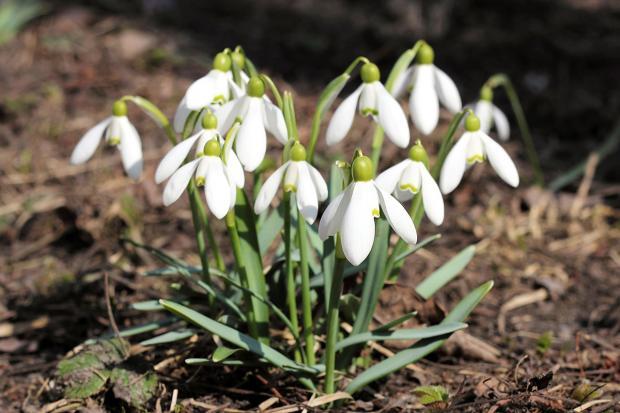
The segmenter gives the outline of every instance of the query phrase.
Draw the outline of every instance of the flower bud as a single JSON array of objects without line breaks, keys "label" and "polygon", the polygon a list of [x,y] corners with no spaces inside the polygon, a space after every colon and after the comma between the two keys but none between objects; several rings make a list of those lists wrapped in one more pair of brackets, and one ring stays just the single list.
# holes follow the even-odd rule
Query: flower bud
[{"label": "flower bud", "polygon": [[422,145],[420,140],[417,140],[415,144],[411,148],[409,152],[409,158],[414,161],[421,162],[428,168],[429,164],[429,159],[427,153]]},{"label": "flower bud", "polygon": [[215,69],[223,72],[227,72],[231,67],[232,63],[231,58],[227,53],[221,52],[217,54],[213,60],[213,68]]},{"label": "flower bud", "polygon": [[290,159],[293,161],[305,161],[306,159],[306,150],[303,145],[298,142],[295,142],[290,151]]},{"label": "flower bud", "polygon": [[480,122],[479,118],[474,115],[470,113],[467,117],[465,121],[465,127],[466,131],[470,132],[474,132],[479,130],[480,128]]},{"label": "flower bud", "polygon": [[232,59],[236,65],[240,70],[244,69],[245,65],[245,58],[244,54],[238,51],[234,51],[230,54]]},{"label": "flower bud", "polygon": [[127,107],[126,103],[122,100],[118,100],[114,102],[112,112],[114,116],[126,116],[127,114]]},{"label": "flower bud", "polygon": [[380,71],[378,67],[374,63],[368,62],[363,65],[360,71],[361,80],[365,83],[371,83],[380,80]]},{"label": "flower bud", "polygon": [[373,166],[372,162],[370,158],[366,156],[359,156],[353,161],[351,169],[352,173],[353,180],[357,182],[361,182],[370,181],[373,177]]},{"label": "flower bud", "polygon": [[252,76],[249,80],[247,86],[247,92],[249,96],[254,97],[262,97],[265,92],[265,87],[264,83],[260,77],[256,76]]},{"label": "flower bud", "polygon": [[217,117],[211,112],[207,112],[203,117],[202,122],[202,126],[204,129],[208,129],[212,130],[217,128],[218,122]]},{"label": "flower bud", "polygon": [[493,98],[493,91],[491,87],[485,85],[481,88],[480,93],[480,100],[489,101],[487,102],[492,102]]},{"label": "flower bud", "polygon": [[215,139],[211,139],[205,144],[204,149],[204,154],[207,156],[214,156],[219,157],[221,153],[221,148],[219,142]]},{"label": "flower bud", "polygon": [[420,46],[420,47],[417,53],[416,59],[419,64],[432,64],[434,60],[434,52],[433,48],[429,45],[425,43]]}]

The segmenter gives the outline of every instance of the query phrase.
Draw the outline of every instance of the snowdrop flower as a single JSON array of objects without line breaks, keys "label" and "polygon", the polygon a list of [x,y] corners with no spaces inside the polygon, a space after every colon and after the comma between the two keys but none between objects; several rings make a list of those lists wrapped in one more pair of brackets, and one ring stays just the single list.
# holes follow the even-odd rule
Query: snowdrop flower
[{"label": "snowdrop flower", "polygon": [[287,132],[284,117],[280,109],[269,101],[265,94],[265,84],[259,77],[255,76],[250,78],[247,84],[247,94],[231,101],[218,108],[215,112],[218,122],[220,132],[224,133],[229,130],[236,120],[241,119],[242,123],[234,139],[235,151],[246,171],[254,171],[260,164],[265,156],[267,145],[266,132],[271,133],[283,146],[287,141]]},{"label": "snowdrop flower", "polygon": [[[217,130],[217,120],[213,114],[207,114],[203,120],[203,130],[179,143],[169,151],[159,164],[155,174],[155,182],[160,183],[170,178],[164,189],[163,198],[164,205],[168,206],[176,201],[185,190],[192,176],[195,175],[196,185],[205,187],[205,196],[209,210],[219,219],[223,218],[229,210],[233,208],[236,200],[236,188],[244,186],[244,177],[242,168],[230,146],[224,147],[226,162],[225,165],[220,156],[222,151],[222,139]],[[196,144],[195,159],[181,166],[191,149]]]},{"label": "snowdrop flower", "polygon": [[290,151],[290,160],[285,163],[276,170],[265,182],[258,193],[254,206],[255,213],[259,214],[266,210],[273,199],[282,181],[284,181],[282,189],[286,192],[296,192],[297,208],[310,225],[315,221],[318,211],[318,203],[327,200],[328,192],[327,185],[320,173],[311,165],[306,160],[306,149],[297,141],[292,147]]},{"label": "snowdrop flower", "polygon": [[427,44],[423,44],[418,51],[416,57],[417,63],[400,74],[394,83],[393,95],[398,98],[411,88],[411,93],[409,101],[409,108],[412,120],[417,129],[424,135],[429,135],[436,128],[439,118],[439,101],[451,112],[456,113],[462,109],[461,97],[455,84],[449,76],[433,64],[434,58],[434,50]]},{"label": "snowdrop flower", "polygon": [[[233,79],[233,75],[231,70],[233,57],[240,68],[244,66],[245,59],[241,53],[236,52],[232,54],[232,58],[228,53],[222,52],[216,55],[213,61],[213,69],[204,76],[196,80],[190,85],[178,106],[175,115],[173,123],[174,128],[178,133],[182,132],[185,122],[191,111],[195,110],[199,110],[205,107],[221,105],[236,97],[244,95],[244,89],[237,86]],[[245,73],[241,71],[242,79],[245,83],[248,79]]]},{"label": "snowdrop flower", "polygon": [[435,225],[439,225],[443,222],[444,216],[444,205],[442,195],[440,189],[428,170],[428,156],[419,139],[414,146],[410,149],[409,158],[387,169],[378,176],[375,181],[378,187],[389,193],[394,193],[396,197],[400,202],[410,200],[413,196],[421,191],[423,206],[426,214]]},{"label": "snowdrop flower", "polygon": [[134,179],[138,179],[142,173],[143,165],[143,158],[141,141],[137,131],[127,118],[127,111],[126,102],[119,100],[114,103],[112,116],[105,119],[87,131],[77,144],[72,153],[70,160],[72,164],[81,164],[89,160],[96,150],[103,136],[107,144],[118,148],[121,154],[123,166],[128,176]]},{"label": "snowdrop flower", "polygon": [[440,187],[443,193],[447,194],[453,191],[459,184],[467,167],[469,167],[478,162],[483,162],[487,158],[493,168],[504,181],[513,187],[517,187],[519,183],[519,176],[515,165],[505,150],[496,142],[480,129],[480,119],[474,115],[470,114],[465,121],[465,127],[466,131],[453,147],[447,156],[441,170],[440,181]]},{"label": "snowdrop flower", "polygon": [[327,237],[339,233],[343,252],[348,261],[355,266],[361,264],[369,254],[373,245],[375,233],[375,226],[374,219],[380,216],[380,209],[382,210],[392,228],[403,240],[412,245],[417,242],[417,234],[411,218],[401,204],[387,192],[380,188],[372,179],[373,163],[367,156],[360,156],[354,160],[351,169],[353,182],[329,204],[322,217],[319,226],[319,235],[324,241]]},{"label": "snowdrop flower", "polygon": [[347,134],[352,126],[356,109],[364,116],[369,116],[382,127],[390,140],[399,147],[407,147],[410,138],[407,118],[401,107],[393,96],[388,92],[380,81],[380,71],[374,63],[365,63],[362,67],[360,73],[363,84],[344,100],[336,110],[328,126],[326,133],[326,140],[328,145],[332,145],[341,141]]},{"label": "snowdrop flower", "polygon": [[488,134],[493,125],[497,131],[497,135],[500,140],[504,141],[508,140],[510,133],[510,126],[507,117],[497,106],[493,104],[493,92],[491,88],[485,85],[481,90],[480,99],[471,106],[475,114],[480,119],[480,130],[486,134]]}]

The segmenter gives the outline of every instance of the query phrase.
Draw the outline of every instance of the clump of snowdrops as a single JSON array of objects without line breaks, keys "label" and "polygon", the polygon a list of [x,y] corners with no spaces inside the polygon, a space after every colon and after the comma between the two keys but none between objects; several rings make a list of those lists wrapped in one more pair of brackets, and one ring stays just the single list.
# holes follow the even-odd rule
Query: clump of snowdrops
[{"label": "clump of snowdrops", "polygon": [[[191,295],[180,289],[170,298],[134,303],[137,310],[169,312],[161,321],[122,332],[123,336],[158,331],[142,344],[157,345],[183,340],[201,331],[214,337],[218,346],[213,353],[184,361],[192,365],[213,364],[244,365],[269,364],[286,371],[312,390],[332,393],[340,388],[352,395],[370,383],[420,359],[440,347],[453,332],[466,328],[466,317],[493,286],[490,280],[468,293],[438,324],[409,328],[398,328],[417,314],[409,313],[371,329],[373,315],[386,280],[396,280],[406,258],[439,238],[438,234],[419,241],[416,229],[425,216],[437,227],[444,220],[444,196],[457,189],[467,169],[487,160],[503,181],[516,188],[520,179],[511,157],[488,133],[494,125],[501,141],[508,139],[509,125],[506,116],[493,102],[493,89],[505,86],[520,126],[526,125],[514,91],[505,75],[492,76],[482,87],[479,100],[463,109],[459,91],[449,76],[434,64],[434,50],[421,40],[400,56],[383,84],[379,68],[365,57],[358,57],[324,89],[315,108],[310,136],[299,136],[291,91],[281,92],[272,79],[258,71],[240,47],[216,54],[211,71],[191,84],[178,106],[172,123],[154,104],[142,97],[125,96],[114,103],[111,116],[90,129],[78,143],[71,157],[72,164],[85,162],[94,154],[101,140],[119,149],[124,169],[131,178],[140,179],[143,167],[140,136],[127,117],[127,102],[136,104],[161,126],[172,147],[158,165],[154,179],[163,185],[163,202],[167,207],[186,193],[189,199],[201,267],[195,268],[159,250],[130,241],[156,255],[166,265],[147,275],[169,277],[176,287],[181,279],[191,288]],[[323,135],[328,145],[355,138],[349,131],[359,117],[369,117],[376,126],[369,155],[358,149],[331,163],[315,152],[325,117],[347,84],[354,84],[354,91],[336,107]],[[428,300],[463,269],[475,254],[470,245],[414,287],[421,300]],[[353,366],[367,342],[410,340],[414,344],[361,370]],[[439,123],[440,104],[452,114],[452,120],[436,155],[430,157],[423,146],[424,136],[431,134]],[[402,148],[402,159],[383,171],[377,171],[384,144]],[[225,239],[216,239],[212,229],[213,220],[224,220],[227,230]],[[346,300],[350,331],[343,331],[341,307]],[[229,242],[233,258],[228,263],[219,248]],[[398,99],[409,95],[409,117]],[[266,153],[270,136],[279,150]],[[347,294],[343,295],[344,279],[349,279]],[[272,331],[285,331],[286,340]],[[526,127],[521,133],[529,139]]]}]

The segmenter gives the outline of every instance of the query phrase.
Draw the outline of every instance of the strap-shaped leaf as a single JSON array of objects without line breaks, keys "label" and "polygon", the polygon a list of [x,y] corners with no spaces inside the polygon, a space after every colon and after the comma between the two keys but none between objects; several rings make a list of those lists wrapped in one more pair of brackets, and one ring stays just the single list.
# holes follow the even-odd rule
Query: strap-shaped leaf
[{"label": "strap-shaped leaf", "polygon": [[152,338],[143,341],[139,343],[140,345],[147,346],[165,344],[174,342],[184,340],[194,335],[195,331],[191,330],[183,329],[185,330],[170,331]]},{"label": "strap-shaped leaf", "polygon": [[[346,390],[349,394],[353,394],[368,384],[404,367],[405,366],[422,358],[441,347],[450,334],[443,336],[421,340],[410,347],[388,358],[366,370],[349,383]],[[488,281],[471,292],[462,300],[455,307],[440,324],[444,324],[458,322],[463,322],[471,312],[490,290],[493,286],[493,281]]]},{"label": "strap-shaped leaf", "polygon": [[[153,331],[158,329],[169,325],[178,320],[176,317],[167,317],[167,318],[160,320],[128,328],[120,331],[120,337],[129,337]],[[85,342],[85,344],[93,344],[100,340],[107,339],[115,337],[115,333],[111,332],[94,339],[90,339]]]},{"label": "strap-shaped leaf", "polygon": [[277,236],[281,231],[284,225],[283,206],[281,203],[277,208],[272,211],[262,223],[258,232],[258,240],[261,255],[265,254]]},{"label": "strap-shaped leaf", "polygon": [[470,245],[464,249],[434,272],[427,277],[416,288],[416,292],[425,299],[428,299],[433,296],[436,292],[460,273],[467,265],[471,261],[475,254],[475,245]]},{"label": "strap-shaped leaf", "polygon": [[390,330],[399,325],[402,324],[417,315],[417,311],[412,311],[387,323],[386,323],[372,331],[375,332],[384,332]]},{"label": "strap-shaped leaf", "polygon": [[231,348],[223,346],[220,346],[216,348],[216,350],[212,353],[211,360],[214,362],[218,363],[223,361],[227,359],[234,354],[242,350],[238,348]]}]

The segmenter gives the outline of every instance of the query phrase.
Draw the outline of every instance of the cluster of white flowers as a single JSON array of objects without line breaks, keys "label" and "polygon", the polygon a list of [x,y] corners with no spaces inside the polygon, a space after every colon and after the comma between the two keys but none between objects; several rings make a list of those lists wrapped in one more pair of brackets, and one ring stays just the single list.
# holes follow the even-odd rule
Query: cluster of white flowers
[{"label": "cluster of white flowers", "polygon": [[[237,188],[245,186],[244,171],[252,172],[262,163],[266,153],[268,133],[284,146],[289,140],[283,112],[267,98],[262,77],[246,75],[244,56],[240,53],[221,52],[215,57],[212,71],[189,86],[179,105],[172,125],[178,133],[184,129],[187,118],[192,111],[203,111],[192,136],[180,142],[161,160],[155,175],[157,184],[168,180],[163,193],[163,203],[168,206],[179,198],[194,176],[196,185],[204,188],[208,209],[218,218],[222,218],[235,206]],[[458,186],[467,167],[487,159],[501,178],[515,188],[520,180],[516,167],[504,149],[486,134],[494,123],[501,140],[508,139],[509,129],[507,118],[492,102],[492,92],[483,88],[480,101],[470,106],[474,112],[465,118],[465,132],[448,153],[442,168],[438,186],[429,171],[427,155],[419,140],[411,147],[408,158],[385,170],[373,179],[374,166],[369,158],[359,155],[351,164],[351,182],[327,207],[317,228],[322,239],[339,234],[344,254],[351,263],[357,265],[369,255],[374,239],[374,220],[383,212],[395,232],[407,243],[415,244],[417,236],[413,221],[399,201],[407,201],[420,191],[425,213],[434,224],[440,225],[444,218],[443,194],[450,193]],[[433,49],[424,43],[416,55],[416,62],[397,77],[391,94],[382,83],[378,67],[370,62],[363,64],[360,73],[362,84],[340,104],[333,114],[326,131],[326,143],[331,145],[342,141],[350,131],[356,111],[376,122],[396,146],[403,148],[409,147],[411,133],[406,114],[397,99],[410,91],[409,109],[413,125],[424,135],[432,134],[438,123],[440,101],[452,114],[462,110],[461,97],[455,84],[448,75],[435,66]],[[324,177],[306,160],[306,149],[296,141],[288,152],[286,161],[265,181],[255,199],[254,210],[258,215],[269,207],[279,188],[296,194],[297,209],[310,225],[317,219],[320,203],[329,197]],[[103,135],[109,145],[118,145],[127,175],[137,180],[142,170],[142,154],[139,136],[127,118],[125,102],[120,101],[115,104],[112,117],[106,119],[87,132],[77,145],[71,157],[72,163],[82,163],[92,157]],[[232,64],[240,69],[238,83],[233,79]],[[195,145],[194,159],[184,164],[189,153]],[[227,133],[231,139],[222,139]]]}]

